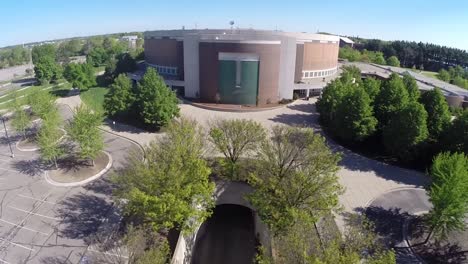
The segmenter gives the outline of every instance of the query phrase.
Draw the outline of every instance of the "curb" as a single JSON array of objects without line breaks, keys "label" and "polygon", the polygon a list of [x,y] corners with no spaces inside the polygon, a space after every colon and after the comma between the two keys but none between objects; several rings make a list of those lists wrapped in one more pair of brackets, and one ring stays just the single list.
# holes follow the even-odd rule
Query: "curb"
[{"label": "curb", "polygon": [[[98,127],[98,129],[102,131],[118,137],[133,143],[137,145],[139,147],[143,154],[143,159],[146,160],[146,153],[144,148],[141,144],[134,140],[118,134],[114,132],[110,131],[107,130],[101,127]],[[66,106],[73,114],[73,110],[70,105],[62,103],[59,104]]]},{"label": "curb", "polygon": [[103,175],[108,171],[109,171],[113,163],[113,161],[112,157],[108,152],[104,151],[101,152],[105,153],[108,156],[109,160],[108,165],[107,163],[106,167],[96,174],[82,181],[77,182],[65,183],[57,182],[51,179],[48,174],[48,170],[44,172],[44,177],[47,182],[52,185],[59,187],[70,187],[83,185],[95,180],[99,178]]},{"label": "curb", "polygon": [[417,187],[413,187],[410,186],[406,187],[400,187],[392,188],[380,194],[376,197],[374,197],[367,202],[364,207],[365,208],[369,207],[372,202],[376,200],[379,196],[390,193],[395,191],[406,190],[424,190],[424,188]]},{"label": "curb", "polygon": [[221,112],[227,112],[242,113],[257,112],[261,112],[279,109],[289,106],[294,104],[297,100],[295,100],[288,104],[285,104],[269,108],[255,108],[257,109],[245,107],[240,106],[239,109],[231,108],[233,109],[227,109],[219,107],[213,106],[209,106],[199,103],[194,102],[187,99],[178,97],[178,99],[182,101],[184,104],[188,104],[202,109]]},{"label": "curb", "polygon": [[[40,150],[40,148],[39,147],[33,148],[21,148],[17,145],[21,142],[19,141],[17,141],[15,145],[16,149],[23,152],[32,152]],[[65,133],[58,139],[57,143],[62,141],[63,139],[67,134],[65,129],[59,128]]]}]

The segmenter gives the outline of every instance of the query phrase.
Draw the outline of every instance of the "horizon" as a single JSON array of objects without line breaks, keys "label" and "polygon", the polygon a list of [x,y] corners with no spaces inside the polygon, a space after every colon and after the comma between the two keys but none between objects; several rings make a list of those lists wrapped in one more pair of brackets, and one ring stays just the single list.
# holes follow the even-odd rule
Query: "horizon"
[{"label": "horizon", "polygon": [[[138,5],[130,6],[123,1],[100,1],[96,4],[88,0],[82,1],[78,4],[49,0],[38,3],[31,1],[3,3],[4,19],[10,23],[0,25],[3,36],[0,40],[0,48],[31,43],[130,32],[142,32],[156,30],[185,29],[224,28],[229,29],[229,21],[235,21],[234,27],[309,33],[324,32],[336,35],[391,41],[399,40],[430,43],[464,50],[468,50],[468,37],[462,33],[468,26],[468,3],[457,3],[451,6],[451,1],[441,3],[433,1],[426,2],[420,1],[405,2],[401,0],[375,5],[371,3],[354,3],[340,2],[332,6],[326,3],[310,3],[306,1],[291,1],[287,3],[269,3],[267,7],[260,1],[247,1],[241,0],[234,3],[219,3],[211,1],[199,1],[195,7],[185,0],[172,3],[147,1],[139,1]],[[454,5],[458,8],[449,8]],[[364,16],[359,13],[368,13]]]}]

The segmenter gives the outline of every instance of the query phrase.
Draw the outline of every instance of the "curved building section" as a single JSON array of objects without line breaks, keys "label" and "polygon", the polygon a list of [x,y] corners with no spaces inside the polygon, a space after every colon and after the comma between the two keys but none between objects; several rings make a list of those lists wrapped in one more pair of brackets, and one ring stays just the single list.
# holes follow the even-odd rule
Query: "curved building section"
[{"label": "curved building section", "polygon": [[156,68],[159,73],[164,77],[168,86],[183,86],[185,97],[198,99],[203,102],[210,102],[245,105],[264,105],[276,103],[283,99],[292,99],[296,83],[307,83],[314,79],[319,79],[336,74],[338,57],[339,37],[330,35],[252,30],[206,30],[182,30],[154,31],[145,33],[145,57],[147,66]]}]

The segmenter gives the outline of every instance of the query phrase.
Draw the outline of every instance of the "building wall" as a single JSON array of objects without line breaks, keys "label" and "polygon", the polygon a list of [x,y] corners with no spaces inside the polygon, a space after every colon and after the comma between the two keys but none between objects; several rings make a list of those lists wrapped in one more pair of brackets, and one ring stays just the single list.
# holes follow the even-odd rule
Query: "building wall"
[{"label": "building wall", "polygon": [[165,66],[177,67],[177,75],[175,79],[182,80],[184,79],[184,61],[183,42],[172,39],[145,39],[144,43],[145,55],[145,61],[150,64]]},{"label": "building wall", "polygon": [[296,51],[296,58],[295,71],[295,75],[294,82],[297,83],[301,81],[302,77],[302,73],[304,54],[304,44],[297,44]]},{"label": "building wall", "polygon": [[309,42],[304,43],[303,65],[302,70],[304,71],[317,70],[328,69],[332,68],[337,67],[338,61],[339,43],[329,43]]},{"label": "building wall", "polygon": [[218,52],[224,52],[247,53],[259,54],[259,83],[258,87],[259,105],[265,105],[269,99],[273,103],[278,101],[278,87],[280,67],[280,44],[258,44],[236,43],[227,43],[199,42],[199,56],[200,60],[199,64],[200,80],[200,96],[203,101],[210,102],[215,102],[215,97],[218,90]]}]

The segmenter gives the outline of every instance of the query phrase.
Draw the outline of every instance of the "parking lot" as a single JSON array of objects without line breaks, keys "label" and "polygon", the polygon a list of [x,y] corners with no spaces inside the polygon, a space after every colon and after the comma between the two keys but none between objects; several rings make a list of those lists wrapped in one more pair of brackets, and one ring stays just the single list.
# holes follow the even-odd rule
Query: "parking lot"
[{"label": "parking lot", "polygon": [[[19,152],[12,143],[15,158],[10,158],[10,151],[3,127],[1,123],[0,139],[0,263],[116,263],[120,260],[125,260],[125,252],[113,249],[102,249],[96,241],[104,241],[113,230],[117,230],[120,217],[110,198],[111,192],[108,181],[109,172],[100,179],[86,185],[78,187],[56,187],[49,184],[43,178],[43,166],[39,161],[38,152]],[[114,161],[113,168],[121,167],[129,150],[136,147],[131,142],[107,133],[104,134],[106,149],[112,156]]]}]

